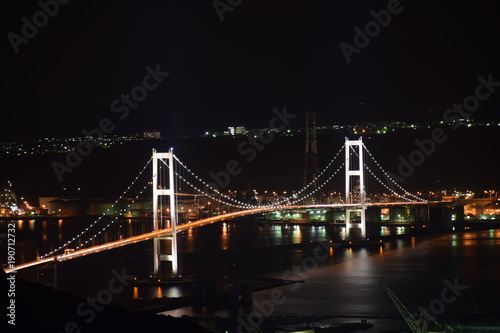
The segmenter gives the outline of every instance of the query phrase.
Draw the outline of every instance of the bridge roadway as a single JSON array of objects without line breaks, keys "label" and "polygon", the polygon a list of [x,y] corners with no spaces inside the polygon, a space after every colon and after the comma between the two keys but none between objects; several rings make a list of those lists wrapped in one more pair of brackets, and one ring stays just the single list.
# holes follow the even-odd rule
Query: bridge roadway
[{"label": "bridge roadway", "polygon": [[[6,273],[22,270],[31,267],[56,261],[59,262],[74,259],[88,255],[93,254],[152,239],[160,236],[172,234],[172,228],[167,228],[147,233],[94,246],[55,256],[52,256],[21,264],[12,268],[5,269]],[[325,208],[337,208],[360,207],[360,204],[319,204],[317,205],[296,205],[258,208],[235,212],[220,215],[199,220],[194,222],[178,225],[176,229],[178,233],[191,228],[195,228],[214,223],[235,218],[259,213],[263,212],[290,209]],[[365,207],[374,206],[383,206],[427,204],[431,202],[424,202],[417,201],[413,202],[398,202],[376,203],[366,203]]]}]

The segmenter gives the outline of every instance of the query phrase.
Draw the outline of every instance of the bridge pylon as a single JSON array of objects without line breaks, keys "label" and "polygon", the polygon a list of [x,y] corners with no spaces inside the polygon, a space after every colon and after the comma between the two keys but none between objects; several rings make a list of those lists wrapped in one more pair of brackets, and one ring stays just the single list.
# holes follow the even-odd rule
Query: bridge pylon
[{"label": "bridge pylon", "polygon": [[[346,208],[345,218],[347,238],[353,238],[362,239],[366,238],[366,219],[365,215],[366,205],[366,198],[364,178],[363,144],[362,142],[362,138],[360,136],[359,140],[350,140],[346,137],[345,144],[345,204],[359,204],[359,206],[351,207]],[[359,200],[354,200],[354,192],[351,188],[352,178],[357,178],[359,189]],[[351,218],[351,213],[355,213],[360,216],[359,222],[354,222]],[[351,169],[351,167],[356,167],[356,160],[357,162],[357,168]],[[357,147],[357,154],[355,149],[350,147]]]},{"label": "bridge pylon", "polygon": [[[153,230],[157,231],[166,227],[163,223],[162,219],[161,208],[158,207],[160,196],[169,196],[169,209],[170,217],[169,224],[173,234],[164,236],[157,237],[153,239],[153,275],[156,277],[166,276],[166,270],[170,269],[170,277],[178,277],[177,235],[176,233],[177,221],[177,207],[175,197],[175,186],[174,159],[173,150],[171,149],[166,153],[160,153],[153,149],[152,162],[153,212]],[[158,167],[159,163],[165,163],[168,167],[168,188],[164,185],[159,185],[161,179],[161,175],[158,171]]]}]

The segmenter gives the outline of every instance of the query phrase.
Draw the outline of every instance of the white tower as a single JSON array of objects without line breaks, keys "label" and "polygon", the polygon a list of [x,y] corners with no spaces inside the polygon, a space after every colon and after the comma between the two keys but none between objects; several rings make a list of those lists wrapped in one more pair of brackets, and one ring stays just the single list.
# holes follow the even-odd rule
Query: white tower
[{"label": "white tower", "polygon": [[[360,204],[353,207],[347,207],[345,216],[346,228],[346,232],[348,239],[352,236],[366,238],[365,202],[366,198],[364,180],[363,142],[361,138],[358,140],[348,140],[346,137],[345,146],[345,204]],[[359,203],[354,201],[352,197],[353,193],[351,186],[352,177],[358,177],[359,183]],[[353,223],[351,220],[351,213],[360,213],[360,223]],[[351,162],[356,160],[357,158],[358,164],[357,169],[351,169]],[[357,235],[350,232],[355,228],[360,228],[361,233]],[[355,147],[357,147],[357,154],[355,149]]]},{"label": "white tower", "polygon": [[[178,277],[177,241],[176,237],[177,215],[177,209],[175,195],[174,155],[172,149],[166,153],[159,153],[154,150],[152,155],[153,163],[152,183],[153,189],[153,225],[154,231],[159,230],[160,224],[163,224],[160,218],[161,214],[158,205],[159,196],[169,196],[170,218],[166,226],[162,225],[162,228],[169,227],[172,229],[172,234],[167,236],[162,236],[154,238],[153,243],[153,276],[159,277],[165,274],[162,270],[162,262],[171,262],[170,277]],[[158,166],[160,162],[168,167],[169,171],[168,184],[168,189],[165,185],[161,184],[159,189],[159,181]],[[171,250],[167,253],[163,252],[166,250]]]}]

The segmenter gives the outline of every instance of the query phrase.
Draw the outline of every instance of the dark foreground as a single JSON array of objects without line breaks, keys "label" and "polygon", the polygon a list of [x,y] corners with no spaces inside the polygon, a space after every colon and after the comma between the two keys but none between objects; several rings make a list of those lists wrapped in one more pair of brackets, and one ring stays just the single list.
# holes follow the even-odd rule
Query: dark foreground
[{"label": "dark foreground", "polygon": [[[143,312],[134,312],[115,306],[108,305],[102,306],[82,297],[74,296],[66,292],[57,291],[50,287],[16,278],[15,305],[15,325],[9,324],[4,317],[3,321],[7,327],[7,332],[62,332],[66,333],[89,332],[155,332],[160,327],[164,327],[166,332],[177,332],[182,333],[186,332],[205,333],[209,331],[190,320],[157,315],[153,313]],[[5,274],[2,269],[0,278],[5,285],[3,289],[8,291]]]}]

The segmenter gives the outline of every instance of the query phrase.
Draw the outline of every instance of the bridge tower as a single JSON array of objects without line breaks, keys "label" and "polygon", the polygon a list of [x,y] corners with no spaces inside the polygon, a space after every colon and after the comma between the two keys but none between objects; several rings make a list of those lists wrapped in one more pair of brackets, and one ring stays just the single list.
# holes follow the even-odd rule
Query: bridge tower
[{"label": "bridge tower", "polygon": [[[363,142],[361,136],[358,140],[350,140],[346,137],[345,144],[345,204],[360,204],[353,207],[347,207],[345,217],[347,237],[350,238],[366,238],[366,222],[365,211],[366,197],[364,179]],[[359,188],[359,200],[354,198],[354,192],[351,188],[351,183],[356,184]],[[351,213],[355,213],[360,215],[360,219],[359,222],[353,222],[351,218]],[[360,233],[353,232],[359,229]],[[356,153],[355,147],[357,147],[357,151]],[[356,169],[356,161],[358,162]],[[353,178],[356,181],[352,182]]]},{"label": "bridge tower", "polygon": [[[312,180],[316,178],[319,173],[318,160],[317,136],[316,113],[305,113],[305,119],[306,123],[305,128],[305,136],[306,140],[305,147],[305,157],[304,168],[303,185],[305,186]],[[313,188],[317,187],[317,183],[313,183]]]},{"label": "bridge tower", "polygon": [[[153,149],[152,162],[153,212],[153,227],[154,231],[168,227],[172,228],[172,234],[167,236],[162,236],[154,238],[153,243],[153,275],[156,277],[164,276],[166,272],[161,268],[166,268],[170,263],[170,277],[178,277],[177,237],[176,233],[177,219],[177,207],[175,197],[175,181],[173,148],[166,153],[160,153]],[[169,207],[170,216],[169,225],[165,226],[162,220],[162,215],[158,206],[160,196],[169,196]],[[160,183],[160,175],[158,171],[159,162],[168,165],[168,188],[163,184]]]}]

